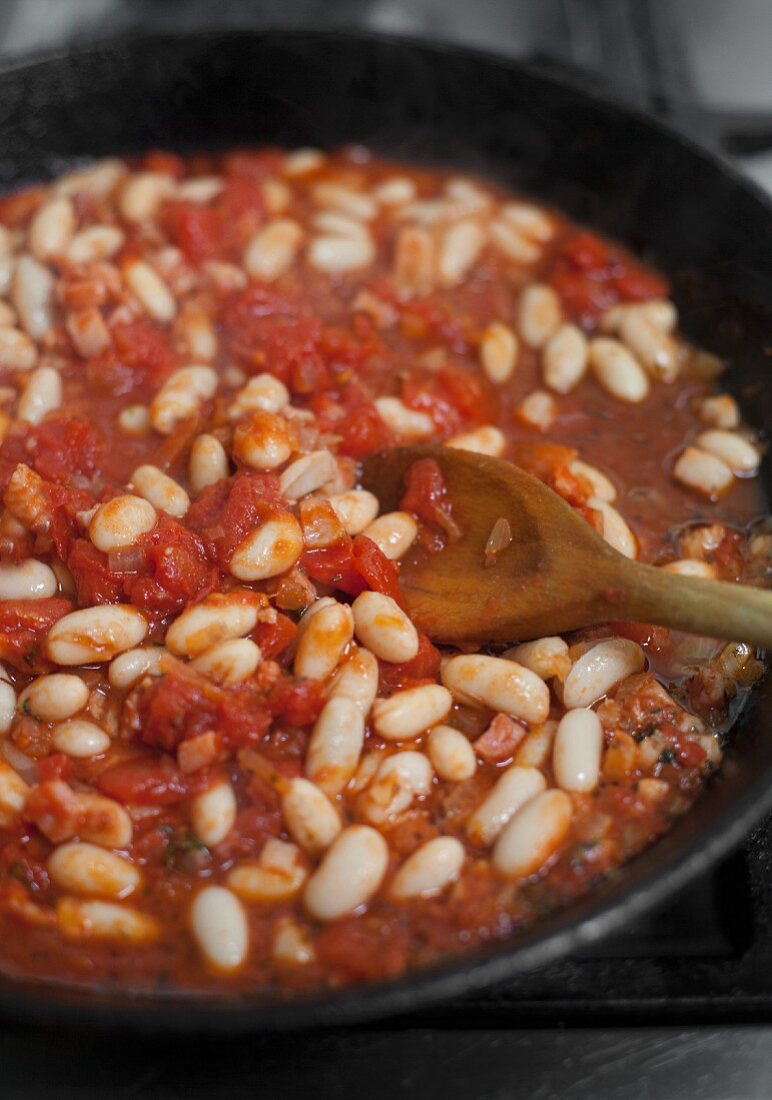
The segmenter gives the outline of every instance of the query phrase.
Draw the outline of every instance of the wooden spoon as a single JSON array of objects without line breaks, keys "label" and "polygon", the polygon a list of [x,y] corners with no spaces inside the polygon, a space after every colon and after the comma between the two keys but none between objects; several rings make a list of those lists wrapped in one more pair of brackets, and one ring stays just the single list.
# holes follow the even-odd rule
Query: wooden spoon
[{"label": "wooden spoon", "polygon": [[[436,445],[417,445],[385,451],[365,460],[363,484],[378,497],[383,511],[398,509],[408,468],[420,458],[435,458],[443,473],[454,517],[463,535],[434,555],[418,554],[402,563],[401,581],[410,613],[419,627],[433,640],[444,642],[516,642],[615,620],[627,620],[664,625],[700,635],[772,646],[772,593],[747,586],[683,576],[630,560],[615,550],[558,495],[524,470],[502,460]],[[485,549],[493,526],[502,516],[509,521],[513,540],[487,567]]]}]

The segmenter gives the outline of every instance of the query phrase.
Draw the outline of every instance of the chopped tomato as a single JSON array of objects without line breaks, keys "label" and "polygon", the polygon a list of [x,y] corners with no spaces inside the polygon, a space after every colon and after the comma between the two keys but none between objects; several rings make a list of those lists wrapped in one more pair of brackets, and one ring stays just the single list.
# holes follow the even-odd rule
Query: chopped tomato
[{"label": "chopped tomato", "polygon": [[405,489],[400,508],[415,515],[427,528],[419,533],[423,547],[431,552],[441,549],[447,538],[454,538],[458,536],[458,528],[452,515],[452,507],[442,472],[436,460],[431,458],[424,458],[412,464],[405,477]]},{"label": "chopped tomato", "polygon": [[187,604],[202,598],[217,587],[219,576],[218,570],[209,563],[203,541],[169,516],[161,516],[155,527],[140,538],[135,548],[138,555],[142,555],[141,575],[128,579],[124,586],[128,599],[137,606],[152,613],[167,614],[183,609]]},{"label": "chopped tomato", "polygon": [[294,726],[307,726],[315,721],[325,701],[324,685],[319,681],[307,679],[295,679],[283,674],[275,683],[266,700],[266,704],[274,716],[280,718]]},{"label": "chopped tomato", "polygon": [[102,772],[96,783],[102,792],[122,803],[132,805],[167,805],[177,803],[188,797],[192,778],[182,774],[177,768],[172,758],[168,756],[148,756],[138,757],[112,765]]},{"label": "chopped tomato", "polygon": [[222,228],[220,219],[215,211],[208,206],[200,203],[179,200],[168,202],[164,205],[161,216],[162,224],[168,234],[192,263],[200,263],[216,257],[222,249]]},{"label": "chopped tomato", "polygon": [[114,325],[112,329],[113,345],[109,350],[88,361],[87,368],[88,379],[93,386],[116,395],[124,395],[144,386],[158,388],[166,375],[174,366],[174,354],[167,335],[159,328],[147,321],[137,320],[129,323]]},{"label": "chopped tomato", "polygon": [[0,601],[0,660],[5,660],[20,671],[28,673],[35,673],[47,670],[49,664],[44,655],[43,643],[52,625],[73,609],[69,600],[58,598],[43,599],[11,600]]},{"label": "chopped tomato", "polygon": [[204,489],[185,516],[186,526],[200,536],[208,554],[222,569],[226,569],[234,552],[252,530],[272,515],[283,502],[280,491],[278,478],[274,474],[241,471],[230,478],[222,480]]},{"label": "chopped tomato", "polygon": [[274,660],[281,656],[293,642],[297,633],[297,625],[287,616],[278,611],[274,622],[259,622],[252,634],[253,639],[258,645],[265,660]]},{"label": "chopped tomato", "polygon": [[436,681],[440,671],[441,661],[441,653],[431,642],[425,634],[419,632],[419,647],[416,656],[409,661],[396,664],[383,662],[380,667],[379,683],[389,691],[393,691],[409,682],[424,681]]}]

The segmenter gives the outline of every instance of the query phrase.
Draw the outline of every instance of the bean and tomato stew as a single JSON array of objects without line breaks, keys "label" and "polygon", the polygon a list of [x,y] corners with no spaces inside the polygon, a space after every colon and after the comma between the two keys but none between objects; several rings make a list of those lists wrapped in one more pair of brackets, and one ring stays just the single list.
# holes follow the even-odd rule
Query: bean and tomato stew
[{"label": "bean and tomato stew", "polygon": [[[159,151],[134,161],[108,160],[0,198],[0,969],[40,980],[140,989],[299,989],[387,978],[509,935],[585,892],[669,828],[719,764],[730,717],[763,667],[754,650],[626,622],[474,652],[435,647],[409,619],[400,588],[400,561],[435,552],[458,533],[438,464],[426,459],[411,468],[399,510],[381,515],[377,499],[359,486],[361,459],[400,443],[429,440],[512,460],[545,481],[621,552],[675,572],[764,585],[772,546],[755,477],[762,451],[732,397],[716,388],[722,363],[683,339],[666,281],[619,247],[549,209],[462,174],[388,163],[357,147],[336,154],[272,148],[184,158]],[[491,558],[516,531],[491,531]]]}]

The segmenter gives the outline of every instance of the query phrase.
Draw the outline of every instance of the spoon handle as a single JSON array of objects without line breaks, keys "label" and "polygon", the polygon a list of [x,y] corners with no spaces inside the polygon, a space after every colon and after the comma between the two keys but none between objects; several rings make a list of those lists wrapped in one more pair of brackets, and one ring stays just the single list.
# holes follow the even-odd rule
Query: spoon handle
[{"label": "spoon handle", "polygon": [[745,641],[757,645],[772,648],[772,592],[747,586],[674,574],[640,563],[629,561],[618,576],[624,590],[619,599],[620,618],[650,622],[708,637]]}]

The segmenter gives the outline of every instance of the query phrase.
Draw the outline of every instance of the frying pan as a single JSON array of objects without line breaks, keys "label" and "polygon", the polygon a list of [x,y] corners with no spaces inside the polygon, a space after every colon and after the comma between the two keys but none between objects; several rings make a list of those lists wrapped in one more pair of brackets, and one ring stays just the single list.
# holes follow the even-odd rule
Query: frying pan
[{"label": "frying pan", "polygon": [[[747,420],[762,432],[772,427],[767,338],[772,331],[772,205],[731,171],[656,122],[530,69],[479,52],[366,35],[278,32],[130,39],[28,59],[0,69],[0,187],[51,176],[81,159],[160,146],[180,150],[258,143],[329,146],[361,141],[388,156],[448,164],[483,174],[557,205],[574,217],[626,242],[669,274],[686,331],[694,340],[730,361],[726,382],[740,400]],[[664,837],[589,896],[516,938],[390,983],[289,1000],[273,994],[195,998],[172,992],[150,996],[105,990],[70,990],[18,981],[0,981],[0,1013],[27,1020],[141,1029],[252,1031],[355,1021],[406,1011],[445,998],[456,998],[505,979],[515,986],[519,975],[586,945],[630,922],[729,852],[772,806],[772,700],[769,676],[738,717],[723,767],[691,811]],[[770,464],[765,461],[761,477],[769,486]]]}]

